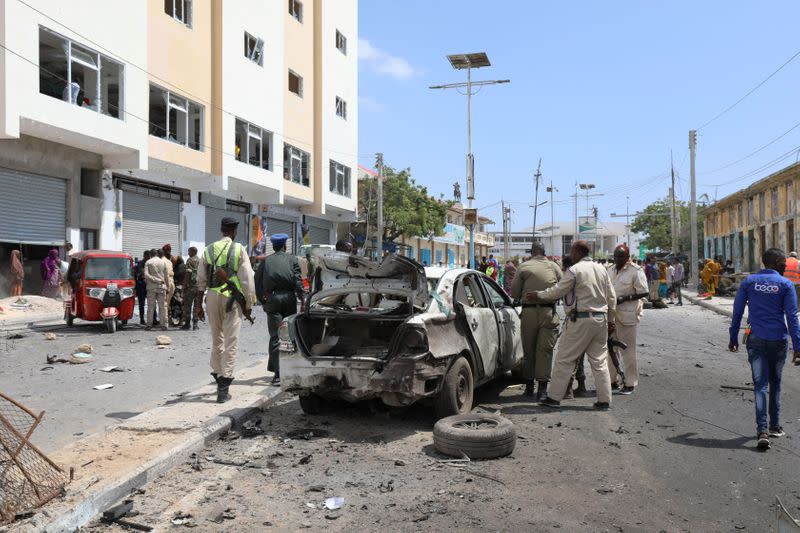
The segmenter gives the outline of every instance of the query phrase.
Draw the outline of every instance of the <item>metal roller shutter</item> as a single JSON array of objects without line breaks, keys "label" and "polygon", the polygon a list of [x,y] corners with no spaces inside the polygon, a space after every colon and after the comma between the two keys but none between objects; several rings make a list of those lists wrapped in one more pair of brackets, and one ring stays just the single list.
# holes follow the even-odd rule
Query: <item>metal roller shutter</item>
[{"label": "metal roller shutter", "polygon": [[143,195],[131,192],[125,190],[123,198],[123,251],[140,258],[144,250],[161,248],[166,243],[171,244],[173,255],[182,255],[181,247],[182,243],[180,228],[180,202],[173,200]]},{"label": "metal roller shutter", "polygon": [[7,242],[58,246],[65,244],[66,226],[66,180],[32,174],[0,169],[0,233],[0,241]]},{"label": "metal roller shutter", "polygon": [[[286,233],[289,237],[286,247],[287,253],[295,253],[294,244],[295,238],[295,223],[272,218],[267,218],[267,232],[268,236],[279,233]],[[273,251],[271,243],[268,240],[266,248],[266,256],[272,255]]]},{"label": "metal roller shutter", "polygon": [[329,242],[330,238],[330,232],[329,228],[325,227],[320,227],[312,225],[309,225],[309,233],[311,244],[332,244]]},{"label": "metal roller shutter", "polygon": [[249,215],[244,213],[230,211],[206,206],[205,211],[205,242],[206,246],[220,239],[221,237],[221,232],[220,228],[222,219],[226,217],[232,217],[239,221],[236,241],[248,248],[249,242],[248,243],[249,228]]}]

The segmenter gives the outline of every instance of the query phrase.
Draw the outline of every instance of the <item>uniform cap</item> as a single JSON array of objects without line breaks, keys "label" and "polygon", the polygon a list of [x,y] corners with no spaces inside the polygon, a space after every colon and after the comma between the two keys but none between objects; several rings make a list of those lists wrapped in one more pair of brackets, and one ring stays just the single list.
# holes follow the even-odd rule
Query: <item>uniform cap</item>
[{"label": "uniform cap", "polygon": [[236,219],[231,217],[224,217],[221,221],[221,229],[227,229],[234,228],[238,227],[239,223],[240,222]]},{"label": "uniform cap", "polygon": [[277,245],[284,244],[289,238],[290,237],[286,234],[282,233],[277,233],[279,234],[273,234],[270,238],[271,241],[273,245]]}]

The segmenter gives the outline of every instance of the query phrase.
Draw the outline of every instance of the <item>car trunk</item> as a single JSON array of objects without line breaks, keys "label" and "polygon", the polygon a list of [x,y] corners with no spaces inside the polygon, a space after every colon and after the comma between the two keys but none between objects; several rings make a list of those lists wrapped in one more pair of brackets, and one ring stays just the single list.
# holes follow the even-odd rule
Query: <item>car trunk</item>
[{"label": "car trunk", "polygon": [[350,315],[338,317],[301,314],[296,317],[295,322],[299,342],[304,352],[309,356],[322,357],[370,357],[385,358],[389,355],[396,333],[405,321],[405,317],[379,319],[373,318],[360,318]]}]

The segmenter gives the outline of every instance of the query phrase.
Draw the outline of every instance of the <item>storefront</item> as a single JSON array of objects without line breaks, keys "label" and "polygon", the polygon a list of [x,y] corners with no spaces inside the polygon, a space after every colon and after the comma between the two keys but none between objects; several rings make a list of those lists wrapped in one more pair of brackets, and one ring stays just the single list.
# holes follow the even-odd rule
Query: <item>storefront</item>
[{"label": "storefront", "polygon": [[310,216],[305,216],[305,223],[308,227],[308,244],[333,244],[331,237],[332,223],[325,220],[315,218]]},{"label": "storefront", "polygon": [[181,224],[181,202],[189,202],[189,191],[139,181],[121,177],[116,177],[115,186],[123,191],[122,202],[122,249],[135,257],[141,257],[145,250],[156,249],[170,243],[173,255],[183,255]]},{"label": "storefront", "polygon": [[235,201],[216,196],[206,193],[200,193],[200,203],[205,206],[205,241],[206,245],[214,242],[220,239],[221,235],[221,222],[223,218],[228,217],[236,219],[239,223],[237,234],[235,240],[247,247],[249,246],[250,214],[251,208],[250,204]]}]

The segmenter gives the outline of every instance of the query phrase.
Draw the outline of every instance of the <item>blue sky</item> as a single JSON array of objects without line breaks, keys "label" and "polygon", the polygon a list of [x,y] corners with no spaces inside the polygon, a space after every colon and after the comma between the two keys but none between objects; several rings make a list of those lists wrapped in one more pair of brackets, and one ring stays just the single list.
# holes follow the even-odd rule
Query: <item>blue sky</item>
[{"label": "blue sky", "polygon": [[[445,57],[449,53],[487,51],[493,67],[474,71],[473,80],[511,78],[511,84],[485,87],[473,100],[473,149],[476,160],[476,206],[500,222],[500,199],[512,201],[514,228],[531,226],[534,170],[541,156],[543,180],[557,187],[555,219],[571,219],[574,182],[593,182],[604,196],[590,199],[605,220],[611,212],[624,213],[627,195],[633,211],[668,193],[670,149],[679,173],[678,196],[689,200],[688,129],[697,128],[732,104],[800,50],[797,26],[800,21],[800,1],[613,1],[549,2],[513,0],[502,2],[470,0],[360,0],[359,149],[360,164],[372,167],[376,151],[383,151],[387,165],[412,168],[413,176],[433,193],[451,196],[453,181],[464,181],[466,142],[466,98],[452,90],[428,90],[428,85],[464,81],[465,73],[452,70]],[[718,172],[710,172],[749,154],[800,123],[800,56],[739,105],[699,131],[697,157],[698,193],[720,198],[798,159],[796,154],[750,177],[742,177],[800,146],[800,127],[751,157]],[[542,207],[539,216],[549,220],[550,206]]]}]

